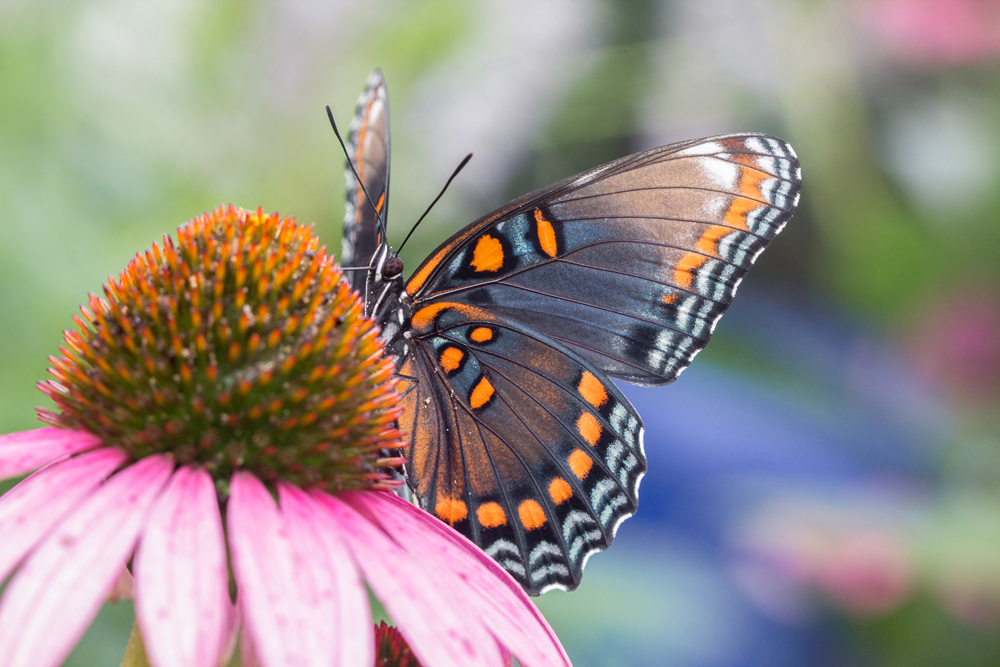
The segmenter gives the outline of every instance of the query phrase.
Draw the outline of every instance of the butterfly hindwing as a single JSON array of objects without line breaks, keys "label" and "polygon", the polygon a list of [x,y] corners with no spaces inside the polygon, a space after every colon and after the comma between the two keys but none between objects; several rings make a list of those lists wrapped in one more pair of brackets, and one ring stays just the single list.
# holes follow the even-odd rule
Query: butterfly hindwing
[{"label": "butterfly hindwing", "polygon": [[670,383],[703,348],[749,266],[786,223],[798,200],[800,172],[795,154],[786,142],[763,135],[729,135],[654,149],[615,161],[525,196],[470,225],[446,242],[415,273],[405,288],[416,305],[439,297],[480,306],[529,326],[571,348],[610,376],[641,384]]},{"label": "butterfly hindwing", "polygon": [[645,470],[641,421],[628,401],[597,369],[559,343],[510,320],[483,309],[452,302],[437,302],[413,314],[414,351],[400,371],[420,380],[404,401],[406,412],[400,426],[412,436],[407,471],[422,505],[472,538],[514,576],[533,595],[552,587],[573,588],[578,584],[588,555],[609,545],[620,522],[635,512],[639,482]]},{"label": "butterfly hindwing", "polygon": [[[380,212],[384,215],[388,202],[390,154],[389,135],[389,113],[387,89],[381,72],[377,70],[370,75],[365,89],[358,101],[356,113],[350,127],[347,144],[348,153],[369,195],[379,208],[375,210],[365,196],[349,166],[345,170],[347,185],[347,197],[342,245],[341,262],[343,266],[366,266],[381,242],[377,221]],[[349,274],[352,286],[361,293],[365,294],[367,275],[365,271],[356,271]]]}]

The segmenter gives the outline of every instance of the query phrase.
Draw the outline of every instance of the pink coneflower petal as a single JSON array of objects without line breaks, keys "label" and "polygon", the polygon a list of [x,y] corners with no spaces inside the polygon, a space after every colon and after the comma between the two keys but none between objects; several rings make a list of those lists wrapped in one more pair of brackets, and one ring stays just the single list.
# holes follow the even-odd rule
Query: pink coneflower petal
[{"label": "pink coneflower petal", "polygon": [[293,485],[281,484],[279,488],[279,502],[292,542],[306,558],[296,564],[300,577],[297,581],[301,586],[300,601],[311,609],[314,617],[321,619],[322,627],[318,636],[325,644],[314,649],[315,653],[335,657],[321,663],[349,667],[370,667],[374,660],[374,632],[370,611],[370,604],[367,592],[354,565],[349,551],[337,532],[331,529],[328,513],[310,495]]},{"label": "pink coneflower petal", "polygon": [[136,615],[144,638],[147,655],[156,667],[215,667],[219,662],[227,636],[230,606],[225,541],[215,488],[210,475],[204,471],[182,467],[175,472],[169,484],[150,513],[134,562],[136,580]]},{"label": "pink coneflower petal", "polygon": [[4,580],[25,555],[45,536],[48,531],[124,461],[124,454],[116,449],[105,448],[56,463],[28,477],[0,498],[0,581]]},{"label": "pink coneflower petal", "polygon": [[462,608],[441,589],[455,583],[455,575],[442,580],[431,579],[422,561],[414,559],[367,518],[345,503],[324,493],[315,492],[314,496],[331,512],[368,584],[385,607],[421,663],[427,665],[497,666],[501,664],[501,656],[496,642],[476,616],[462,613]]},{"label": "pink coneflower petal", "polygon": [[0,479],[17,476],[37,469],[63,456],[84,451],[102,446],[100,439],[88,432],[52,427],[42,428],[0,436]]},{"label": "pink coneflower petal", "polygon": [[147,512],[172,470],[172,464],[165,457],[153,456],[142,460],[114,475],[46,538],[25,562],[11,580],[0,604],[0,663],[6,667],[55,667],[67,656],[99,609],[105,595],[115,582],[131,553]]},{"label": "pink coneflower petal", "polygon": [[[295,513],[289,521],[278,508],[265,486],[250,473],[238,473],[233,477],[227,513],[234,576],[240,589],[243,621],[252,640],[253,650],[260,663],[268,667],[319,665],[331,665],[336,651],[331,642],[333,617],[323,617],[324,613],[335,613],[335,605],[320,599],[311,586],[332,578],[329,572],[324,573],[324,554],[318,552],[316,539],[306,543],[296,542],[303,531],[301,525],[291,529],[288,524],[300,522]],[[367,610],[363,607],[351,611],[368,615]],[[355,636],[345,641],[359,641]]]},{"label": "pink coneflower petal", "polygon": [[440,578],[449,577],[459,581],[464,585],[451,588],[457,603],[470,610],[470,614],[483,619],[492,633],[507,648],[511,650],[525,667],[538,667],[550,665],[570,665],[569,660],[547,622],[517,583],[485,553],[471,547],[467,539],[428,514],[414,511],[408,503],[391,494],[349,493],[342,497],[353,506],[365,508],[376,517],[383,528],[413,558],[420,558],[428,569],[440,572]]},{"label": "pink coneflower petal", "polygon": [[289,538],[282,525],[276,504],[261,482],[248,473],[238,473],[232,478],[231,493],[227,506],[228,534],[233,570],[240,592],[243,615],[243,633],[253,636],[253,650],[270,666],[296,664],[305,657],[299,654],[301,643],[298,607],[288,584],[294,576]]},{"label": "pink coneflower petal", "polygon": [[237,596],[237,602],[228,606],[228,614],[226,618],[226,622],[222,654],[219,665],[228,665],[234,653],[238,642],[242,625],[241,620],[242,614]]}]

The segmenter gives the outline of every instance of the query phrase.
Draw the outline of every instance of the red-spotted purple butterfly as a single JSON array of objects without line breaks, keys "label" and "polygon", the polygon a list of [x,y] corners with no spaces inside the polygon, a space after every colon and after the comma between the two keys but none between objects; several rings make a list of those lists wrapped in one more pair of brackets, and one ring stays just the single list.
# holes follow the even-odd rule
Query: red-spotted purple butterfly
[{"label": "red-spotted purple butterfly", "polygon": [[410,435],[405,475],[419,504],[478,544],[533,595],[554,588],[575,589],[589,555],[609,546],[620,523],[636,511],[638,485],[646,469],[641,419],[609,377],[648,386],[672,382],[705,345],[748,268],[788,221],[799,199],[801,173],[795,153],[785,141],[761,134],[734,134],[678,143],[625,157],[522,196],[462,229],[438,248],[405,281],[402,263],[386,241],[384,224],[389,192],[389,104],[383,76],[377,71],[370,76],[351,127],[347,149],[368,194],[366,198],[350,169],[342,258],[344,265],[368,264],[368,272],[352,274],[353,285],[364,294],[366,313],[377,319],[403,379],[405,414],[399,426]]}]

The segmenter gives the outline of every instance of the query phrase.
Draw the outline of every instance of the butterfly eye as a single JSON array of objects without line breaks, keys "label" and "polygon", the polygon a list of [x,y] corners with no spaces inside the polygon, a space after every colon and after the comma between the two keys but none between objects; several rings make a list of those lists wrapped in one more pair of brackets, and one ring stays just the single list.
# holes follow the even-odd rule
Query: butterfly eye
[{"label": "butterfly eye", "polygon": [[387,280],[390,280],[395,278],[401,274],[404,268],[402,260],[397,257],[390,257],[385,263],[382,270],[382,277]]}]

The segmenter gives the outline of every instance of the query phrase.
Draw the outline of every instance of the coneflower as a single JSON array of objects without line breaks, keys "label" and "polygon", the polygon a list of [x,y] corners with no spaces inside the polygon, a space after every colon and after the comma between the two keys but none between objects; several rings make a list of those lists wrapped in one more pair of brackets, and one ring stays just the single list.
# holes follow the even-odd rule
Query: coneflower
[{"label": "coneflower", "polygon": [[402,446],[393,363],[377,339],[378,331],[311,230],[287,218],[227,206],[193,220],[137,258],[84,307],[42,387],[58,408],[38,411],[49,427],[0,437],[0,479],[36,471],[0,498],[0,581],[11,576],[0,603],[0,665],[54,667],[66,658],[127,566],[134,574],[137,623],[154,667],[216,667],[238,622],[247,648],[262,665],[375,665],[375,639],[365,583],[383,603],[421,665],[503,665],[511,652],[526,666],[569,664],[556,637],[518,585],[485,555],[451,529],[387,491],[399,484],[390,472],[403,461],[390,453]]}]

